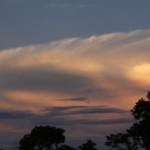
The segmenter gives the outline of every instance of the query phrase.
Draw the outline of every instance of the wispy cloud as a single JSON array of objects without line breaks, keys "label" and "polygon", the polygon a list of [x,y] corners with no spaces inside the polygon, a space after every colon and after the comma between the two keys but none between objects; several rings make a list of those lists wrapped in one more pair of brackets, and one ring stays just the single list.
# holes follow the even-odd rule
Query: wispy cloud
[{"label": "wispy cloud", "polygon": [[94,92],[102,90],[106,90],[108,89],[104,89],[96,87],[84,87],[80,89],[79,90],[79,91],[84,92]]},{"label": "wispy cloud", "polygon": [[96,114],[111,113],[127,113],[130,111],[126,110],[114,108],[112,108],[101,106],[94,106],[96,107],[88,106],[69,106],[67,107],[51,107],[44,110],[44,112],[46,111],[48,116],[56,117],[55,116],[75,115],[79,114],[77,115],[90,114]]},{"label": "wispy cloud", "polygon": [[134,122],[134,119],[130,118],[120,118],[118,119],[112,119],[98,120],[90,120],[86,119],[80,120],[82,119],[76,120],[72,120],[70,121],[74,124],[80,124],[95,125],[108,125],[117,124],[132,123]]},{"label": "wispy cloud", "polygon": [[[95,125],[99,124],[104,125],[115,124],[133,123],[129,116],[128,110],[130,110],[137,100],[145,95],[149,87],[150,57],[150,30],[138,30],[136,31],[121,33],[113,33],[97,36],[95,35],[88,38],[71,38],[40,45],[30,45],[30,46],[7,49],[0,52],[0,78],[2,79],[0,83],[0,110],[1,108],[0,117],[6,124],[14,121],[16,129],[17,127],[17,121],[24,121],[22,124],[25,129],[30,128],[37,123],[38,125],[43,124],[66,126],[70,124],[79,126],[83,124]],[[91,103],[84,103],[88,100]],[[25,111],[29,109],[29,113]]]},{"label": "wispy cloud", "polygon": [[62,99],[57,99],[57,101],[86,101],[88,99],[84,97],[76,97],[74,98]]},{"label": "wispy cloud", "polygon": [[0,111],[0,119],[17,119],[29,117],[34,115],[33,114],[31,111]]},{"label": "wispy cloud", "polygon": [[[106,94],[115,95],[119,93],[109,93],[111,89],[122,89],[119,94],[125,94],[131,91],[130,89],[135,87],[140,89],[142,87],[146,88],[148,86],[150,62],[148,57],[150,52],[149,50],[150,46],[150,30],[138,30],[133,32],[121,33],[113,33],[104,35],[96,36],[92,36],[88,38],[73,38],[57,41],[52,42],[48,44],[27,46],[28,47],[20,47],[12,49],[4,50],[0,52],[0,77],[4,79],[0,82],[0,87],[6,90],[40,90],[58,92],[71,94],[75,93],[75,97],[86,97],[79,93],[80,90],[89,92],[98,91],[103,97],[104,93]],[[77,91],[79,95],[76,96]],[[108,90],[101,90],[106,89]]]},{"label": "wispy cloud", "polygon": [[84,125],[112,125],[127,124],[136,122],[133,120],[135,119],[130,118],[126,118],[110,119],[101,120],[87,119],[76,119],[60,118],[51,118],[51,120],[49,120],[41,118],[42,119],[38,118],[34,120],[34,124],[40,124],[45,125],[50,124],[57,125],[61,126],[59,125],[81,125],[79,124]]}]

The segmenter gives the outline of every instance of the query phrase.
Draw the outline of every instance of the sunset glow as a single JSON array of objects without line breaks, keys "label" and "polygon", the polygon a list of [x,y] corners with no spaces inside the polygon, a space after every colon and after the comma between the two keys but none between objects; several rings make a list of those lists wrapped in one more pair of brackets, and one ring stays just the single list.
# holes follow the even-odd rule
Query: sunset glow
[{"label": "sunset glow", "polygon": [[1,16],[0,21],[0,76],[1,80],[0,85],[0,140],[0,148],[12,148],[12,145],[19,142],[23,135],[29,133],[34,126],[47,125],[59,127],[65,129],[66,141],[68,145],[76,147],[88,139],[92,139],[98,144],[98,148],[102,147],[105,150],[109,150],[104,144],[107,134],[123,131],[131,125],[134,121],[133,117],[131,116],[130,111],[140,98],[146,98],[146,94],[150,89],[150,28],[149,30],[150,22],[146,16],[150,13],[150,9],[145,6],[149,6],[150,2],[144,2],[144,4],[139,0],[132,2],[121,2],[118,0],[114,2],[108,1],[104,2],[100,1],[86,1],[80,2],[76,0],[72,1],[67,0],[63,1],[59,0],[54,3],[53,0],[10,0],[1,0],[0,5]]}]

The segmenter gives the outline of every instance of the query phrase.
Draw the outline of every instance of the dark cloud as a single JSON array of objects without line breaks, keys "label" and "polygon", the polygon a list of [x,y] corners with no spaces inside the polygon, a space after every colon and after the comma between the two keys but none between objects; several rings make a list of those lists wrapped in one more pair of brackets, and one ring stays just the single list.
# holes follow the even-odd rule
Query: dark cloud
[{"label": "dark cloud", "polygon": [[99,120],[85,120],[87,119],[81,120],[73,120],[74,123],[78,124],[82,124],[97,125],[102,125],[117,124],[132,123],[135,121],[131,118],[120,118],[118,119],[113,119]]},{"label": "dark cloud", "polygon": [[74,97],[76,98],[63,99],[57,99],[57,101],[86,101],[88,99],[84,97]]},{"label": "dark cloud", "polygon": [[61,111],[72,109],[81,108],[87,108],[89,106],[67,106],[65,107],[53,107],[47,108],[43,110],[42,111],[42,112],[51,111],[58,111],[56,112]]},{"label": "dark cloud", "polygon": [[119,94],[117,95],[110,95],[108,96],[113,98],[114,97],[122,97],[127,95],[129,94]]},{"label": "dark cloud", "polygon": [[79,90],[79,91],[84,92],[94,92],[104,90],[108,90],[106,89],[94,87],[85,87],[80,89]]},{"label": "dark cloud", "polygon": [[73,75],[73,74],[55,70],[54,68],[50,66],[49,68],[51,68],[50,70],[44,69],[43,68],[39,66],[39,68],[29,69],[7,69],[6,71],[4,70],[1,72],[0,70],[0,78],[3,79],[0,84],[0,88],[4,90],[29,90],[29,91],[33,90],[50,91],[61,92],[65,92],[69,93],[74,92],[81,87],[85,86],[92,85],[92,83],[88,78],[78,75]]},{"label": "dark cloud", "polygon": [[[0,114],[0,118],[2,122],[5,118],[5,122],[8,124],[12,124],[13,128],[20,128],[24,129],[18,134],[17,132],[14,136],[10,136],[11,138],[7,138],[7,136],[14,134],[15,134],[15,132],[9,132],[8,134],[5,132],[2,137],[6,136],[7,140],[2,140],[3,145],[4,144],[8,142],[15,143],[17,139],[21,139],[23,135],[29,133],[32,128],[36,125],[46,125],[63,127],[66,131],[70,130],[74,126],[78,127],[76,126],[84,125],[85,127],[89,125],[97,126],[98,125],[108,125],[119,124],[132,123],[134,119],[128,118],[108,119],[101,120],[99,119],[97,120],[90,117],[83,119],[77,119],[74,117],[69,117],[69,115],[78,114],[87,114],[104,113],[125,113],[128,111],[124,110],[115,108],[111,108],[103,106],[94,107],[84,106],[67,106],[65,107],[53,107],[47,108],[41,112],[43,113],[41,114],[33,114],[32,112],[28,111],[1,111]],[[13,141],[12,138],[15,136],[16,136]],[[14,119],[13,121],[11,120]],[[26,133],[24,132],[27,131]]]},{"label": "dark cloud", "polygon": [[95,120],[88,118],[90,119],[74,119],[62,118],[58,117],[60,118],[53,118],[49,119],[39,118],[35,120],[34,120],[33,124],[37,124],[41,125],[39,124],[45,125],[49,124],[54,125],[78,125],[76,124],[80,125],[78,124],[91,125],[105,125],[120,124],[131,123],[135,122],[134,119],[130,118],[125,118],[111,119],[99,120]]},{"label": "dark cloud", "polygon": [[0,119],[21,119],[22,118],[29,117],[33,116],[33,113],[30,111],[0,111]]},{"label": "dark cloud", "polygon": [[69,106],[67,107],[54,107],[48,108],[42,111],[44,114],[42,112],[42,115],[38,115],[38,114],[31,118],[32,125],[33,124],[41,125],[39,124],[46,125],[52,125],[56,126],[61,125],[68,125],[85,124],[89,125],[108,124],[115,124],[128,123],[134,121],[130,118],[110,119],[102,120],[94,120],[91,118],[80,119],[76,119],[73,117],[68,116],[71,115],[77,115],[92,114],[90,115],[105,113],[125,113],[129,112],[129,111],[121,109],[105,107],[103,106],[96,107],[82,106]]},{"label": "dark cloud", "polygon": [[69,106],[67,107],[54,107],[48,108],[44,110],[45,112],[48,111],[47,114],[47,116],[53,116],[51,117],[58,116],[68,115],[83,114],[94,114],[109,113],[126,113],[130,111],[121,109],[113,108],[112,108],[100,106],[94,106],[96,107],[90,106]]},{"label": "dark cloud", "polygon": [[88,107],[88,108],[76,111],[71,112],[74,114],[88,114],[103,113],[125,113],[129,111],[126,110],[113,108],[109,108],[95,107]]}]

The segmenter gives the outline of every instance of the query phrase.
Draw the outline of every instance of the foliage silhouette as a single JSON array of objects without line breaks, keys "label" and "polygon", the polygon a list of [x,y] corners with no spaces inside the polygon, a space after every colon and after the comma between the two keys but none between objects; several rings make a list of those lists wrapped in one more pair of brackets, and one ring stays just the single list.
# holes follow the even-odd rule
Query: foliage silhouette
[{"label": "foliage silhouette", "polygon": [[34,149],[43,150],[53,150],[51,149],[55,148],[57,149],[59,144],[64,142],[65,140],[65,136],[62,134],[66,131],[64,130],[63,129],[49,126],[36,126],[31,130],[30,134],[24,135],[24,137],[20,140],[19,145],[19,150],[36,150]]},{"label": "foliage silhouette", "polygon": [[30,134],[25,134],[27,135],[23,135],[25,136],[21,139],[19,144],[21,145],[19,147],[18,146],[19,150],[33,150],[33,144],[32,139]]},{"label": "foliage silhouette", "polygon": [[111,134],[108,136],[106,136],[107,141],[104,144],[113,149],[114,148],[120,150],[136,150],[139,148],[145,148],[146,150],[150,150],[150,90],[147,95],[148,100],[146,101],[145,99],[141,98],[136,104],[131,111],[131,113],[137,121],[138,120],[140,121],[136,123],[135,123],[128,129],[127,129],[125,133]]},{"label": "foliage silhouette", "polygon": [[[22,139],[20,140],[18,149],[21,150],[78,150],[75,148],[73,148],[65,144],[61,145],[58,144],[66,142],[65,141],[65,136],[62,134],[66,131],[64,129],[48,126],[35,126],[31,131],[29,134],[24,135]],[[97,150],[97,148],[95,148],[96,145],[98,145],[90,140],[87,140],[87,142],[78,147],[81,150]]]},{"label": "foliage silhouette", "polygon": [[67,145],[62,145],[56,150],[78,150],[75,148],[73,148]]},{"label": "foliage silhouette", "polygon": [[87,142],[78,147],[80,150],[96,150],[98,149],[94,147],[97,145],[97,144],[93,142],[89,139],[88,141],[87,139]]}]

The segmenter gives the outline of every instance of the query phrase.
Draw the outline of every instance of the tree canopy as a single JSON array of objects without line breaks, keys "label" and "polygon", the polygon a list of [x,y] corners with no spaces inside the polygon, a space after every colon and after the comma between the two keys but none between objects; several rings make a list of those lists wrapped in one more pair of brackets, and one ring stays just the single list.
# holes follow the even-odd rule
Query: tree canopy
[{"label": "tree canopy", "polygon": [[94,147],[97,145],[97,144],[93,142],[89,139],[88,141],[87,139],[87,142],[78,147],[80,150],[96,150],[98,149]]},{"label": "tree canopy", "polygon": [[128,129],[127,129],[125,133],[111,134],[108,136],[106,136],[107,141],[104,144],[113,149],[114,148],[120,150],[136,150],[139,148],[145,148],[146,150],[150,150],[150,91],[149,91],[146,97],[149,99],[147,100],[146,100],[142,98],[137,102],[131,111],[131,113],[136,120],[139,120],[139,122],[135,123]]},{"label": "tree canopy", "polygon": [[78,150],[75,148],[73,148],[69,146],[64,144],[65,145],[61,145],[57,150]]},{"label": "tree canopy", "polygon": [[[65,136],[62,134],[66,131],[64,129],[48,126],[35,126],[31,131],[29,134],[24,135],[22,139],[20,140],[18,149],[21,150],[78,150],[75,148],[73,148],[65,144],[62,145],[60,144],[65,142]],[[91,141],[92,140],[87,140],[87,142],[78,147],[81,150],[98,150],[95,147],[97,144]]]},{"label": "tree canopy", "polygon": [[25,136],[20,140],[19,145],[21,146],[17,147],[20,149],[18,150],[36,150],[34,149],[43,150],[52,150],[54,148],[58,148],[58,146],[59,144],[64,142],[65,140],[65,136],[62,134],[66,131],[64,130],[63,129],[49,126],[35,126],[34,129],[31,130],[30,134],[23,135]]}]

